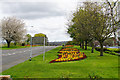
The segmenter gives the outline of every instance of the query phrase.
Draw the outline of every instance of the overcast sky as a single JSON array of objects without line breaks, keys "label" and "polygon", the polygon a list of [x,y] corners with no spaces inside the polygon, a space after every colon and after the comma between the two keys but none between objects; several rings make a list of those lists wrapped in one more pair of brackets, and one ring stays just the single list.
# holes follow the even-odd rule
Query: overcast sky
[{"label": "overcast sky", "polygon": [[[78,2],[82,2],[86,0],[0,0],[0,19],[4,18],[2,17],[14,16],[18,18],[23,19],[26,24],[27,29],[27,33],[31,34],[33,36],[37,33],[42,33],[46,34],[50,42],[51,41],[65,41],[72,40],[69,36],[66,31],[67,31],[67,20],[68,20],[71,13],[75,11],[78,4]],[[32,26],[34,27],[31,27]]]},{"label": "overcast sky", "polygon": [[[72,40],[66,32],[67,30],[67,20],[71,13],[72,12],[76,9],[77,3],[79,1],[75,0],[38,0],[28,0],[24,1],[20,0],[21,1],[2,0],[0,2],[0,19],[4,18],[2,17],[14,16],[18,18],[23,19],[26,24],[27,29],[27,33],[31,34],[33,36],[37,33],[42,33],[46,34],[50,42],[51,41],[65,41]],[[31,27],[32,26],[34,27]]]}]

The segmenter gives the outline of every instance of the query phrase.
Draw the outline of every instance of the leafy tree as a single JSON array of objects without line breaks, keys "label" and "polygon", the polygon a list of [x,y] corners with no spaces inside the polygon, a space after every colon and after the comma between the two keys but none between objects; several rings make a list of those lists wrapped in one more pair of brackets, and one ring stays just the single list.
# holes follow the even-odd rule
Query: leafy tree
[{"label": "leafy tree", "polygon": [[29,34],[26,35],[27,41],[26,39],[27,44],[30,43],[31,37],[31,35]]},{"label": "leafy tree", "polygon": [[[72,23],[71,25],[74,25],[73,29],[69,33],[71,32],[72,35],[74,32],[74,36],[75,36],[77,37],[72,37],[75,38],[81,38],[83,41],[88,40],[93,40],[91,39],[97,40],[100,44],[101,47],[100,56],[103,56],[103,42],[112,35],[112,33],[117,29],[112,27],[114,26],[111,26],[110,21],[111,23],[110,17],[105,13],[106,9],[104,6],[104,4],[99,4],[96,2],[86,2],[82,3],[85,4],[77,10],[74,14],[74,16],[72,20],[71,19]],[[78,36],[76,36],[77,34]]]},{"label": "leafy tree", "polygon": [[2,38],[6,40],[8,47],[9,49],[11,41],[19,42],[24,39],[26,31],[25,26],[25,22],[24,24],[23,20],[18,19],[14,17],[4,17],[1,21],[0,27],[1,25],[2,29]]},{"label": "leafy tree", "polygon": [[[46,43],[44,44],[48,45],[48,38],[45,34],[41,33],[37,33],[39,34],[35,34],[34,37],[45,37],[45,41]],[[44,39],[43,38],[43,40],[44,40]]]},{"label": "leafy tree", "polygon": [[101,5],[98,4],[95,4],[93,7],[89,6],[89,8],[87,10],[89,13],[91,17],[89,20],[90,24],[90,28],[89,26],[90,30],[90,33],[96,41],[97,39],[98,41],[99,42],[101,47],[100,56],[103,56],[103,44],[106,39],[109,38],[116,29],[111,26],[110,21],[110,17],[104,13],[104,9],[106,8],[102,7],[105,5],[101,4],[103,5],[99,4]]},{"label": "leafy tree", "polygon": [[[89,14],[89,12],[82,9],[84,8],[80,7],[73,15],[73,19],[71,20],[72,22],[71,23],[73,24],[69,25],[68,32],[71,36],[72,37],[73,35],[74,39],[75,41],[76,39],[77,43],[78,41],[82,49],[84,49],[84,43],[85,45],[85,50],[87,50],[87,45],[89,41],[92,41],[92,38],[89,31],[89,25],[85,23],[89,23],[88,19],[90,18],[88,14]],[[70,33],[71,31],[71,35]]]},{"label": "leafy tree", "polygon": [[46,35],[42,33],[37,33],[39,34],[35,34],[34,37],[46,37]]}]

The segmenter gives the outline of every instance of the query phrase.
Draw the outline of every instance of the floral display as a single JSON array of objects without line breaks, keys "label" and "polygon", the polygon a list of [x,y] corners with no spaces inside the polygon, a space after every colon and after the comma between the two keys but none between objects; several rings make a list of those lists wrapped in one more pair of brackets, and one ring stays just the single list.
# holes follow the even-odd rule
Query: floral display
[{"label": "floral display", "polygon": [[58,58],[49,62],[49,63],[62,62],[69,61],[73,61],[82,59],[86,58],[86,56],[83,51],[83,53],[81,52],[79,52],[79,50],[75,48],[65,48],[61,49],[58,53],[60,54],[58,54]]},{"label": "floral display", "polygon": [[[27,46],[32,46],[30,45],[24,45]],[[37,45],[31,45],[34,46],[39,46]]]},{"label": "floral display", "polygon": [[79,52],[79,50],[75,48],[65,48],[61,49],[58,53],[62,53],[69,52]]},{"label": "floral display", "polygon": [[64,47],[73,47],[73,45],[67,45]]}]

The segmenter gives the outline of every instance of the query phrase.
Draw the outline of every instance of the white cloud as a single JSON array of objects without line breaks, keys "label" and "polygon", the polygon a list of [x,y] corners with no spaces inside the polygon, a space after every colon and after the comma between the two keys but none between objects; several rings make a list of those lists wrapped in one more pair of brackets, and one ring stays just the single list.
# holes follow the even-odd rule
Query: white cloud
[{"label": "white cloud", "polygon": [[[2,7],[1,5],[0,8],[0,14],[1,12],[0,18],[6,17],[9,16],[16,16],[24,20],[26,24],[28,33],[32,34],[32,36],[37,33],[43,33],[47,35],[50,42],[51,41],[64,41],[71,40],[71,39],[68,34],[66,34],[67,29],[66,28],[67,18],[71,12],[75,10],[77,5],[77,0],[36,0],[38,1],[34,0],[20,0],[16,1],[12,0],[1,0]],[[31,28],[30,26],[35,26]]]},{"label": "white cloud", "polygon": [[48,17],[60,16],[64,16],[64,11],[60,10],[59,8],[55,3],[51,2],[4,2],[1,7],[2,7],[3,10],[1,11],[5,14],[9,14],[23,19],[34,19]]},{"label": "white cloud", "polygon": [[[71,40],[67,34],[66,33],[67,29],[66,26],[66,22],[67,22],[66,18],[62,16],[60,18],[59,16],[57,17],[46,18],[34,20],[34,23],[32,20],[28,20],[26,21],[29,34],[30,33],[32,33],[32,36],[34,36],[34,34],[39,33],[45,33],[48,37],[50,41],[52,41],[57,40],[55,41],[59,40],[57,41],[63,40],[61,41],[66,40]],[[30,27],[30,26],[34,26],[35,27]]]}]

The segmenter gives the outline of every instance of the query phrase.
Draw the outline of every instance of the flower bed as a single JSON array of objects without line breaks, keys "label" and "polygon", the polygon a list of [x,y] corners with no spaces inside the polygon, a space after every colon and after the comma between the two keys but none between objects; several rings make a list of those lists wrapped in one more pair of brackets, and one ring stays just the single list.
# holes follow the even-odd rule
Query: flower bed
[{"label": "flower bed", "polygon": [[[24,45],[27,46],[32,46],[30,45]],[[39,46],[37,45],[31,45],[34,46]]]},{"label": "flower bed", "polygon": [[61,49],[58,53],[60,54],[58,54],[58,58],[49,62],[49,63],[62,62],[70,61],[74,61],[86,58],[86,55],[84,53],[80,52],[79,51],[78,49],[74,48],[63,48],[65,49]]},{"label": "flower bed", "polygon": [[64,47],[73,47],[73,45],[67,45]]},{"label": "flower bed", "polygon": [[62,53],[69,52],[79,52],[79,50],[75,48],[65,48],[61,49],[58,53]]}]

